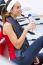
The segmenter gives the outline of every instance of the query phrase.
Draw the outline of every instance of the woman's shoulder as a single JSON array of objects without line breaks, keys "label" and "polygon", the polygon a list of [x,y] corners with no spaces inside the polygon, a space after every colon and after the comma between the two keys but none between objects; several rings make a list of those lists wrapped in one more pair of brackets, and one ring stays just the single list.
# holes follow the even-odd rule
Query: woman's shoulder
[{"label": "woman's shoulder", "polygon": [[7,32],[8,31],[12,28],[11,24],[7,22],[5,24],[4,22],[3,29],[3,30]]},{"label": "woman's shoulder", "polygon": [[9,22],[5,22],[7,23],[4,23],[3,28],[7,28],[12,26],[11,25]]},{"label": "woman's shoulder", "polygon": [[4,23],[3,27],[6,27],[7,25],[7,27],[12,25],[8,22],[7,22],[5,23]]}]

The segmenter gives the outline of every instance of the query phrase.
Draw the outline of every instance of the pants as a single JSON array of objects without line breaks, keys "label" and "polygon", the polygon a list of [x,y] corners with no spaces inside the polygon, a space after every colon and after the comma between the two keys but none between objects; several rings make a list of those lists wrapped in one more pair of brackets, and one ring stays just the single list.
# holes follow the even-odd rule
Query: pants
[{"label": "pants", "polygon": [[32,45],[28,48],[27,49],[24,53],[24,58],[21,60],[16,60],[18,59],[11,60],[14,62],[18,64],[19,65],[31,65],[34,59],[37,55],[40,50],[42,49],[43,45],[43,36],[42,36],[40,37],[36,40],[36,41],[32,43]]}]

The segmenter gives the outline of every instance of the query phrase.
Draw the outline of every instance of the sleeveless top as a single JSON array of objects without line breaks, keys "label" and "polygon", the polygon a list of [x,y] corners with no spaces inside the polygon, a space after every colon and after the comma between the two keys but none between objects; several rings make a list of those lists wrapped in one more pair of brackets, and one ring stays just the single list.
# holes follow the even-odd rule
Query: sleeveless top
[{"label": "sleeveless top", "polygon": [[[20,49],[16,49],[13,45],[9,39],[7,35],[5,35],[5,38],[8,45],[8,49],[10,58],[12,60],[16,58],[19,59],[24,58],[24,54],[23,54],[25,51],[29,46],[29,44],[26,38],[25,39],[23,44],[21,48]],[[22,27],[20,26],[17,20],[15,20],[10,16],[6,18],[6,21],[10,23],[11,24],[13,29],[17,36],[18,39],[21,35],[23,31]]]}]

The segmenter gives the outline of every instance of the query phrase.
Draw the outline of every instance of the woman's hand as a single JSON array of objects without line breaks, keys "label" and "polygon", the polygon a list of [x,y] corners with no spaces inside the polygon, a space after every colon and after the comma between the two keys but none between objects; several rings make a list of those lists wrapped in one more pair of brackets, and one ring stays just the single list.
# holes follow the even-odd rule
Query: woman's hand
[{"label": "woman's hand", "polygon": [[30,22],[26,27],[27,31],[35,29],[36,26],[34,22]]}]

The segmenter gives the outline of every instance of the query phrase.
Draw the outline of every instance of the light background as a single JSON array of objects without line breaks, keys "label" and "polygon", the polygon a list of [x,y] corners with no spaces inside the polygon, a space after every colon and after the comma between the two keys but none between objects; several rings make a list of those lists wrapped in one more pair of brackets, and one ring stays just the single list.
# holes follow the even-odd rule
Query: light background
[{"label": "light background", "polygon": [[[22,5],[22,9],[23,8],[26,10],[32,9],[30,10],[34,13],[43,15],[43,0],[20,0],[20,1]],[[4,0],[6,1],[8,0]]]}]

